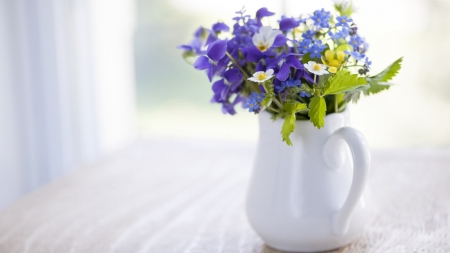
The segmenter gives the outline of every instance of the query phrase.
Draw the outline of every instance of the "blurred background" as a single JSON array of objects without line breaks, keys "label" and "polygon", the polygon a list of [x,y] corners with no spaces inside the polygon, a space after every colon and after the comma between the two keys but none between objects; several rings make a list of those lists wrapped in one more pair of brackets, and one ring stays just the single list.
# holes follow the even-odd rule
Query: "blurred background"
[{"label": "blurred background", "polygon": [[[138,138],[165,139],[217,140],[255,142],[258,134],[257,117],[239,108],[236,116],[222,115],[220,106],[209,102],[212,96],[211,86],[204,73],[195,70],[181,58],[181,53],[176,46],[190,41],[193,31],[201,25],[207,27],[220,20],[232,25],[233,13],[244,6],[252,16],[262,6],[277,13],[272,23],[283,13],[294,16],[321,8],[332,10],[332,0],[287,0],[283,1],[255,0],[56,0],[0,0],[0,209],[14,201],[20,196],[63,175],[72,169],[124,148]],[[450,74],[448,61],[450,53],[450,0],[354,0],[358,12],[352,17],[371,46],[368,53],[372,61],[372,73],[376,74],[399,57],[404,56],[403,68],[389,91],[363,98],[351,108],[353,126],[364,133],[372,148],[445,148],[450,146]]]}]

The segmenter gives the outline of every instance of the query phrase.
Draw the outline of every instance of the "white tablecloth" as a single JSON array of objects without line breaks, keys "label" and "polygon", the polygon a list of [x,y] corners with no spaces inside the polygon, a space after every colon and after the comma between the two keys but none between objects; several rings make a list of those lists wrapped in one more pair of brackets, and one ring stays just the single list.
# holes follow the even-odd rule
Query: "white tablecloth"
[{"label": "white tablecloth", "polygon": [[[278,252],[265,246],[261,240],[252,230],[246,220],[244,206],[247,183],[250,176],[255,147],[254,143],[146,140],[138,142],[128,149],[106,157],[97,163],[77,170],[64,178],[42,188],[23,198],[13,205],[0,212],[0,253],[31,252],[81,252],[85,253],[94,252],[206,252]],[[358,241],[334,252],[393,252],[397,253],[450,252],[450,150],[376,150],[372,152],[372,168],[370,182],[374,202],[377,206],[374,217]]]}]

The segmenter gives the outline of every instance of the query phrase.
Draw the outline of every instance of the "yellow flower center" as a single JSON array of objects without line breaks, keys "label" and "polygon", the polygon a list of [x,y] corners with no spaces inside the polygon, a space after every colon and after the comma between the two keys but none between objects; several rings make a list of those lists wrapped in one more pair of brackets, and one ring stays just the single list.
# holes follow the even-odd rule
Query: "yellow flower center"
[{"label": "yellow flower center", "polygon": [[259,75],[258,73],[257,79],[262,81],[263,80],[266,78],[266,74],[264,73],[260,73]]},{"label": "yellow flower center", "polygon": [[260,43],[257,48],[262,52],[264,52],[268,49],[267,46],[262,43]]},{"label": "yellow flower center", "polygon": [[347,21],[344,19],[343,18],[342,23],[345,23]]},{"label": "yellow flower center", "polygon": [[313,67],[314,70],[317,71],[321,70],[321,66],[319,64],[315,64]]}]

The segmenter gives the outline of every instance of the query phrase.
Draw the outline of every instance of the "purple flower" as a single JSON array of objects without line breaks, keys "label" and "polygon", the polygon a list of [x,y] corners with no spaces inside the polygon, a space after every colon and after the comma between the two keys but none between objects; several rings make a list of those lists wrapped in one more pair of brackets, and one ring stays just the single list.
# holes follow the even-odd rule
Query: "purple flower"
[{"label": "purple flower", "polygon": [[312,74],[308,73],[303,69],[297,69],[295,79],[300,79],[302,78],[307,81],[307,82],[312,83],[314,82],[314,78]]},{"label": "purple flower", "polygon": [[212,81],[212,76],[225,66],[223,66],[225,62],[224,61],[218,62],[226,57],[225,56],[227,48],[227,41],[223,40],[218,40],[211,43],[208,47],[206,54],[208,56],[200,56],[194,63],[194,68],[199,69],[197,70],[202,70],[207,69],[207,75],[210,81]]},{"label": "purple flower", "polygon": [[222,110],[223,114],[227,114],[234,115],[236,114],[236,112],[234,108],[235,105],[243,101],[243,98],[239,95],[238,94],[232,103],[228,102],[226,102],[222,103]]},{"label": "purple flower", "polygon": [[292,29],[299,26],[299,22],[297,21],[293,18],[282,18],[279,23],[280,30],[285,31]]},{"label": "purple flower", "polygon": [[197,54],[202,54],[204,53],[201,48],[202,48],[202,44],[203,44],[201,40],[197,38],[193,39],[190,44],[186,44],[178,46],[177,48],[180,49],[184,50],[186,52],[193,52]]},{"label": "purple flower", "polygon": [[212,30],[216,33],[223,32],[228,32],[229,30],[229,26],[222,22],[218,22],[216,23],[212,26]]},{"label": "purple flower", "polygon": [[269,58],[266,59],[267,67],[269,69],[273,69],[277,67],[279,67],[278,73],[276,74],[276,78],[281,81],[283,81],[287,80],[290,74],[290,67],[292,67],[298,69],[303,69],[303,66],[300,61],[297,57],[302,55],[298,54],[288,53],[290,54],[282,54],[280,57],[271,59]]},{"label": "purple flower", "polygon": [[214,95],[212,99],[212,102],[223,102],[227,101],[230,94],[230,93],[234,93],[238,92],[241,84],[242,84],[243,76],[240,70],[236,68],[232,68],[224,72],[224,78],[221,79],[217,81],[213,84],[212,89],[214,93]]},{"label": "purple flower", "polygon": [[355,26],[354,26],[350,28],[349,35],[352,36],[356,35],[357,33],[358,28]]},{"label": "purple flower", "polygon": [[268,11],[269,10],[265,7],[262,7],[264,8],[260,8],[256,13],[256,16],[257,20],[261,20],[264,17],[266,17],[274,15],[276,13]]}]

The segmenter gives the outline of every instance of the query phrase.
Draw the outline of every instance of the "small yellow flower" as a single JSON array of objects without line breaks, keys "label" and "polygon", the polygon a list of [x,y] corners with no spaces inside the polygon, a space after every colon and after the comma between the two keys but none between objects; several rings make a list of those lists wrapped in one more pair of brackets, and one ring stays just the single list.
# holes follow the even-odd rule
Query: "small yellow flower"
[{"label": "small yellow flower", "polygon": [[339,66],[340,66],[344,63],[345,59],[345,55],[344,52],[340,51],[334,52],[336,51],[331,50],[327,50],[325,53],[325,59],[323,56],[322,59],[323,64],[324,64],[329,67],[328,70],[328,71],[332,73],[336,73]]}]

